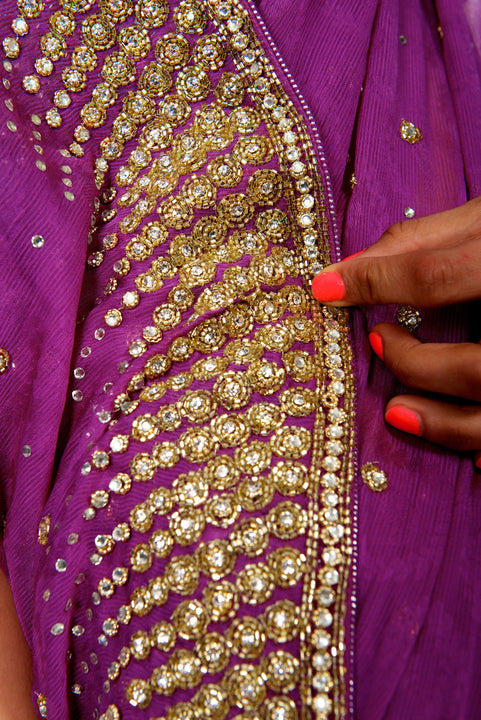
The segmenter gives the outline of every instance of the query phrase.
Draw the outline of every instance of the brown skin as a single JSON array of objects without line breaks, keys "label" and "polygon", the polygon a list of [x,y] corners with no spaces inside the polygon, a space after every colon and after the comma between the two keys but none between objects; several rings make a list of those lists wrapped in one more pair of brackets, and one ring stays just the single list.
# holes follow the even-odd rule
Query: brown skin
[{"label": "brown skin", "polygon": [[[399,303],[419,307],[439,307],[481,298],[481,197],[454,209],[416,220],[405,221],[389,228],[377,242],[357,257],[329,266],[325,272],[336,272],[341,276],[345,286],[344,300],[325,304],[343,306]],[[406,386],[428,392],[438,392],[460,400],[455,404],[442,402],[416,395],[400,395],[391,399],[386,409],[399,405],[414,411],[420,419],[420,435],[433,442],[457,450],[481,450],[481,345],[465,343],[421,343],[404,328],[383,322],[372,329],[382,337],[384,363]],[[480,404],[463,405],[463,398]]]},{"label": "brown skin", "polygon": [[1,610],[0,627],[0,720],[38,720],[38,716],[35,711],[31,701],[32,683],[32,664],[30,652],[19,623],[8,580],[0,569],[0,606]]}]

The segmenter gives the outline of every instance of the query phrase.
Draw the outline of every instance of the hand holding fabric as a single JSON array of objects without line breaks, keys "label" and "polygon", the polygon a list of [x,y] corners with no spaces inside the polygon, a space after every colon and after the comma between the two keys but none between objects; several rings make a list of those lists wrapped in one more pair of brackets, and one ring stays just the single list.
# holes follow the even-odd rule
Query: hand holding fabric
[{"label": "hand holding fabric", "polygon": [[[438,307],[481,298],[481,197],[456,208],[420,219],[395,224],[386,231],[377,243],[361,253],[329,267],[313,280],[313,293],[316,298],[327,305],[344,306],[399,303],[427,308]],[[481,345],[472,343],[422,343],[404,328],[383,322],[372,329],[370,339],[372,348],[397,378],[409,387],[431,393],[439,393],[459,399],[459,403],[443,402],[418,395],[404,395],[391,398],[385,412],[386,421],[397,428],[453,449],[462,450],[481,450]],[[480,404],[463,404],[462,399],[473,401]],[[481,463],[481,451],[475,458]]]}]

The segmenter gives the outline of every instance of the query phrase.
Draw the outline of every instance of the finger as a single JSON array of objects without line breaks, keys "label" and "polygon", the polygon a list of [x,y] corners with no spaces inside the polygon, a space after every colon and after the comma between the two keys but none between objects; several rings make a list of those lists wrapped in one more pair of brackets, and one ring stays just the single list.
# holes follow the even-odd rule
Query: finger
[{"label": "finger", "polygon": [[423,249],[432,249],[454,247],[465,241],[469,242],[481,238],[481,196],[462,205],[452,209],[420,218],[415,218],[396,223],[386,230],[378,241],[363,251],[366,256],[373,256],[396,255]]},{"label": "finger", "polygon": [[384,323],[376,326],[369,335],[370,342],[373,349],[397,378],[406,386],[429,392],[453,396],[481,402],[481,346],[477,343],[422,343],[414,337],[405,329],[395,325]]},{"label": "finger", "polygon": [[395,256],[369,257],[363,254],[347,262],[332,265],[313,279],[312,288],[315,298],[324,304],[340,306],[401,303],[422,307],[437,307],[476,299],[481,296],[481,238],[455,247],[438,250],[419,250]]},{"label": "finger", "polygon": [[386,422],[393,427],[404,432],[424,438],[432,442],[454,450],[467,451],[478,450],[481,446],[481,406],[467,406],[455,405],[417,396],[406,395],[393,398],[386,407],[385,416]]}]

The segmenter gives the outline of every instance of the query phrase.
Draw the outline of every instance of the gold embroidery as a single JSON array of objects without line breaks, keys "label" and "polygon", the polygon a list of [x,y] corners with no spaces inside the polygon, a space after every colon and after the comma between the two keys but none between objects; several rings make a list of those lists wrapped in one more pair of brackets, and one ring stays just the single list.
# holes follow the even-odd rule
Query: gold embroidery
[{"label": "gold embroidery", "polygon": [[410,144],[417,144],[422,138],[422,134],[419,128],[418,128],[410,121],[406,120],[402,120],[400,126],[400,132],[401,138]]},{"label": "gold embroidery", "polygon": [[9,367],[11,363],[11,360],[10,355],[6,349],[2,348],[0,348],[0,374],[2,374],[6,372]]},{"label": "gold embroidery", "polygon": [[369,488],[375,492],[381,492],[387,488],[388,480],[384,471],[380,469],[376,463],[366,463],[361,468],[361,475],[363,480]]},{"label": "gold embroidery", "polygon": [[[99,143],[96,177],[101,196],[93,221],[90,272],[99,272],[109,252],[115,255],[114,274],[106,284],[105,334],[123,332],[133,308],[145,309],[143,324],[127,340],[121,372],[133,367],[114,403],[116,428],[105,434],[105,449],[93,446],[83,474],[99,471],[84,517],[87,522],[104,523],[93,542],[90,564],[101,567],[106,556],[125,558],[108,577],[99,579],[95,613],[101,645],[127,632],[126,644],[105,673],[113,684],[133,659],[140,664],[156,648],[170,655],[147,679],[135,678],[127,684],[126,699],[133,707],[146,708],[160,696],[175,696],[176,688],[193,689],[188,701],[170,705],[165,718],[222,717],[233,707],[274,720],[278,714],[293,720],[299,714],[288,694],[299,685],[303,718],[344,717],[344,639],[345,597],[350,548],[348,499],[353,415],[349,349],[345,314],[318,309],[296,278],[307,279],[329,259],[327,221],[312,146],[304,123],[288,98],[254,34],[247,14],[238,3],[212,1],[172,3],[176,33],[152,33],[168,21],[170,9],[164,0],[113,1],[63,0],[40,44],[43,53],[25,83],[27,92],[40,86],[81,30],[81,43],[74,46],[46,118],[51,127],[61,126],[63,110],[75,103],[82,122],[73,128],[72,153],[81,156],[85,143]],[[21,0],[18,8],[25,22],[40,15],[44,5],[36,0]],[[15,38],[3,42],[8,57],[18,57],[25,26],[18,22]],[[96,85],[81,107],[75,98],[95,71]],[[171,599],[173,609],[160,623],[155,611]],[[122,496],[132,497],[127,514],[116,517]],[[100,717],[117,720],[120,710],[111,704]],[[218,683],[209,683],[206,674],[224,673]],[[211,622],[225,622],[222,633],[212,632]],[[121,110],[114,119],[110,109],[117,101]],[[258,609],[253,618],[241,604]],[[128,595],[119,601],[122,586],[128,585]],[[282,592],[291,587],[295,603]],[[264,655],[266,641],[276,644]],[[101,130],[112,119],[107,136]]]}]

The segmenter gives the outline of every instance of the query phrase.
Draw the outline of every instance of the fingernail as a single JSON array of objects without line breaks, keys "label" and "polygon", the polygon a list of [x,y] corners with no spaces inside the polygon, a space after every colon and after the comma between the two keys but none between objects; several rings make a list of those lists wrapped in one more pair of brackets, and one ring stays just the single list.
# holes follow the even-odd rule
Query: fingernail
[{"label": "fingernail", "polygon": [[312,283],[312,290],[315,298],[322,302],[329,302],[343,299],[345,295],[345,286],[340,274],[329,271],[321,273],[315,277]]},{"label": "fingernail", "polygon": [[373,350],[378,357],[382,360],[384,360],[383,341],[381,336],[376,331],[371,331],[368,336],[370,344]]},{"label": "fingernail", "polygon": [[475,453],[475,456],[474,463],[476,467],[477,468],[481,470],[481,451],[480,453],[479,451]]},{"label": "fingernail", "polygon": [[417,436],[421,436],[421,424],[419,416],[413,411],[402,406],[397,405],[388,409],[385,414],[385,421],[397,429]]},{"label": "fingernail", "polygon": [[365,252],[366,248],[363,249],[342,259],[341,262],[343,262],[349,260],[358,256]]}]

